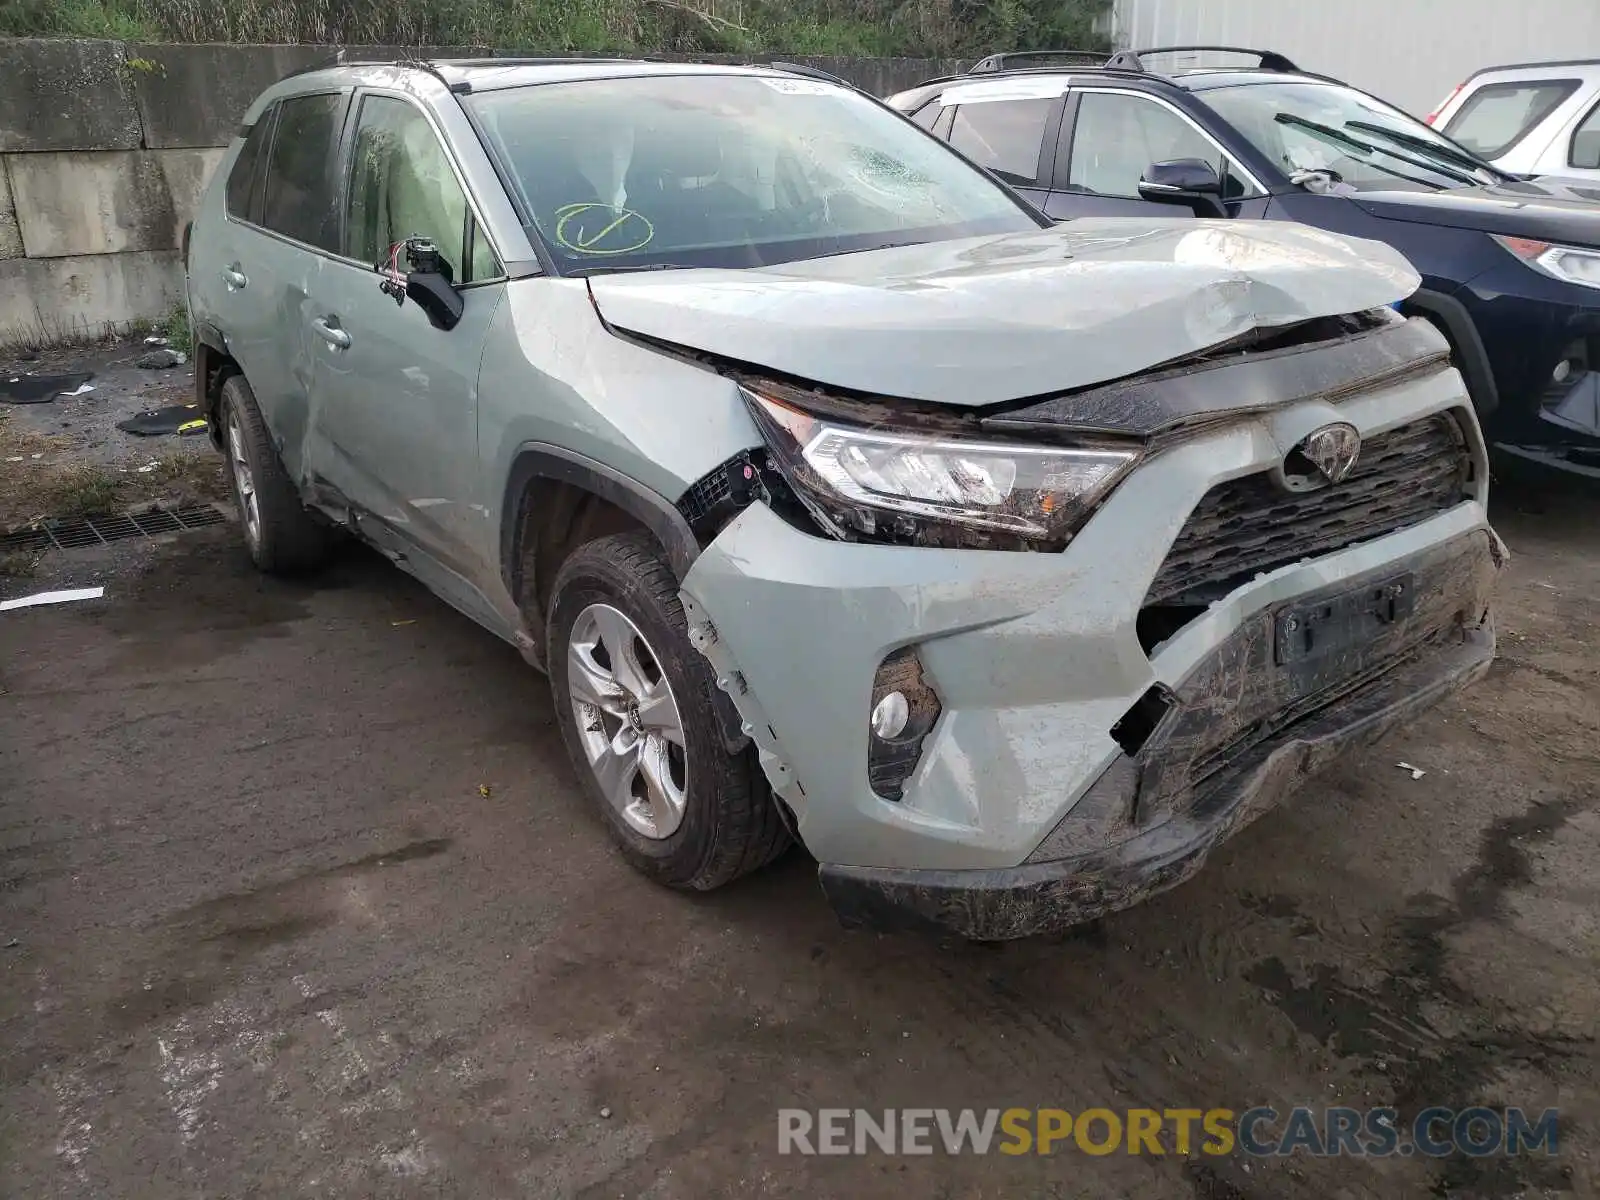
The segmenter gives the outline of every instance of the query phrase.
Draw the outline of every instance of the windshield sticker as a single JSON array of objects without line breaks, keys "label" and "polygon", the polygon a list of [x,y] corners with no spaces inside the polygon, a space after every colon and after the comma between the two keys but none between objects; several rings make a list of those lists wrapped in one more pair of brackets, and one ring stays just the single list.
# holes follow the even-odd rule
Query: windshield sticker
[{"label": "windshield sticker", "polygon": [[654,235],[653,225],[646,217],[634,210],[614,207],[600,202],[584,202],[564,205],[555,211],[556,220],[552,236],[559,245],[573,253],[587,255],[620,255],[638,251],[650,243]]},{"label": "windshield sticker", "polygon": [[838,90],[835,86],[818,81],[787,78],[772,78],[762,77],[761,81],[775,91],[793,95],[834,95]]}]

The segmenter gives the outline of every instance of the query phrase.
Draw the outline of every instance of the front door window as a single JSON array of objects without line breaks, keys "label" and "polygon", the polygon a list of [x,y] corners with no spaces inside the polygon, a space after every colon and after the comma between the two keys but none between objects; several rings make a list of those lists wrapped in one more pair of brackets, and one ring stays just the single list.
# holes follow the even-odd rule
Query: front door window
[{"label": "front door window", "polygon": [[345,238],[345,255],[371,264],[387,263],[405,241],[415,237],[430,239],[450,266],[455,282],[463,283],[493,278],[500,272],[486,238],[475,232],[467,200],[438,136],[419,109],[405,100],[386,96],[369,96],[362,102],[354,147]]}]

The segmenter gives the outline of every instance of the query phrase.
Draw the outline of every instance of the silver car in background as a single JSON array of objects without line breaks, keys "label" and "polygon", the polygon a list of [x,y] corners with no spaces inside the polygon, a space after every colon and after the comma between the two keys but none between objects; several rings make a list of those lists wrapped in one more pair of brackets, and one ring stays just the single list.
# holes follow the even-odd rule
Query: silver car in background
[{"label": "silver car in background", "polygon": [[199,398],[229,462],[250,554],[265,571],[307,570],[324,558],[334,529],[355,533],[550,674],[557,718],[578,775],[626,858],[660,882],[687,890],[719,887],[803,841],[843,919],[879,927],[932,926],[979,938],[1012,938],[1090,918],[1181,882],[1226,838],[1335,758],[1483,674],[1495,650],[1489,596],[1506,551],[1486,522],[1487,462],[1472,408],[1440,334],[1391,310],[1418,278],[1392,250],[1291,225],[1135,218],[1051,224],[987,174],[891,110],[835,81],[783,69],[495,60],[334,66],[282,80],[253,104],[186,240]]}]

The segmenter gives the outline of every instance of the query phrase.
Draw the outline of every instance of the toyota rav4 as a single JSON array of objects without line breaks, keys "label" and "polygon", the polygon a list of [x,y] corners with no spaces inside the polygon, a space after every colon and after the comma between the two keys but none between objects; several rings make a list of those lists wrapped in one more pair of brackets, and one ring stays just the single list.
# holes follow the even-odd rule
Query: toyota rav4
[{"label": "toyota rav4", "polygon": [[1486,449],[1444,337],[1393,310],[1419,278],[1394,250],[1289,224],[1132,218],[1053,223],[936,137],[849,86],[793,68],[498,60],[334,65],[281,80],[252,104],[185,241],[200,402],[230,470],[249,555],[266,572],[312,568],[338,529],[355,533],[550,674],[557,719],[578,776],[628,860],[666,885],[712,889],[771,861],[796,839],[818,859],[825,895],[847,923],[936,927],[991,940],[1060,927],[1140,900],[1193,874],[1214,847],[1337,757],[1485,673],[1494,651],[1490,590],[1506,551],[1486,522]]}]

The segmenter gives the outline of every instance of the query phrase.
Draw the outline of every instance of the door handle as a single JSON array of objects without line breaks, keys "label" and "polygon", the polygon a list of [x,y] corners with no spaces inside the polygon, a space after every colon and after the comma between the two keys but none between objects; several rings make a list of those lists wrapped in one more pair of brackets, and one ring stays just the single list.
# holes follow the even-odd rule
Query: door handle
[{"label": "door handle", "polygon": [[221,276],[231,290],[242,289],[246,287],[248,282],[247,276],[240,271],[237,264],[222,269]]},{"label": "door handle", "polygon": [[335,324],[328,318],[318,317],[313,319],[311,323],[315,332],[333,347],[340,349],[347,349],[353,343],[350,335]]}]

